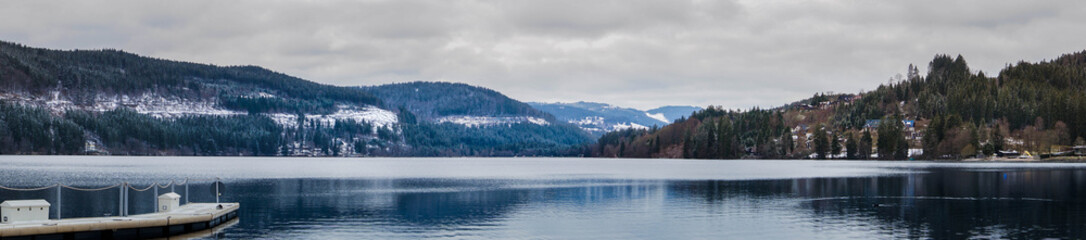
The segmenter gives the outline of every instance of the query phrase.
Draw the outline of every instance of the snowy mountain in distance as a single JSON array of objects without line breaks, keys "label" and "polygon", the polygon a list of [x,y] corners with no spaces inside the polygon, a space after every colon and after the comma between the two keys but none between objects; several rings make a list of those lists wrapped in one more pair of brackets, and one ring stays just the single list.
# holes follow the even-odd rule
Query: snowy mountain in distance
[{"label": "snowy mountain in distance", "polygon": [[[618,130],[622,130],[631,128],[646,129],[656,126],[664,126],[671,122],[669,118],[673,112],[669,111],[655,114],[640,110],[631,108],[624,108],[602,103],[586,102],[564,103],[547,103],[529,102],[528,104],[537,109],[555,116],[558,120],[572,123],[591,133],[596,136],[600,136],[605,133]],[[691,109],[694,107],[686,107],[686,109]]]},{"label": "snowy mountain in distance", "polygon": [[645,111],[649,114],[655,117],[661,117],[669,123],[673,122],[677,119],[689,116],[693,112],[702,110],[704,108],[693,106],[665,106]]}]

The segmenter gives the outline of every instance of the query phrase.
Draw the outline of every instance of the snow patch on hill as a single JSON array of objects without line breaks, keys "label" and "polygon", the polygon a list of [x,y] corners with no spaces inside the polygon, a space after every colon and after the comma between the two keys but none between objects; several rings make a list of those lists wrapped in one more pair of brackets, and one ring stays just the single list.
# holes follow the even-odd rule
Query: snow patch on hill
[{"label": "snow patch on hill", "polygon": [[631,122],[627,122],[611,123],[606,121],[606,118],[598,116],[588,116],[581,119],[567,121],[570,123],[574,124],[587,131],[592,132],[597,132],[601,133],[620,130],[631,129],[629,128],[638,129],[649,129],[649,127],[639,124]]},{"label": "snow patch on hill", "polygon": [[571,120],[568,122],[581,126],[600,126],[604,124],[605,119],[604,117],[594,116],[588,116],[581,119],[575,120]]},{"label": "snow patch on hill", "polygon": [[191,115],[218,115],[222,116],[233,115],[242,115],[247,114],[244,112],[229,110],[217,107],[215,102],[209,101],[195,101],[183,99],[175,97],[163,97],[150,94],[144,94],[137,97],[131,97],[126,95],[116,96],[109,98],[98,97],[90,110],[99,111],[106,111],[113,110],[120,107],[127,107],[139,113],[149,115],[158,118],[173,118]]},{"label": "snow patch on hill", "polygon": [[451,123],[463,125],[469,127],[500,125],[505,125],[521,123],[530,123],[538,125],[549,125],[550,123],[544,119],[530,116],[504,117],[474,116],[446,116],[437,119],[436,122],[441,123]]},{"label": "snow patch on hill", "polygon": [[[8,100],[24,105],[41,107],[47,109],[57,115],[62,115],[69,110],[79,110],[99,112],[110,111],[122,107],[131,109],[139,113],[159,118],[174,118],[192,115],[213,115],[224,116],[249,114],[246,112],[230,110],[219,107],[215,100],[196,101],[174,97],[164,97],[151,94],[143,94],[139,96],[118,95],[114,96],[99,96],[91,103],[87,105],[78,105],[66,99],[58,92],[53,92],[46,96],[28,96],[6,93],[0,94],[0,99]],[[359,106],[338,105],[336,113],[328,114],[306,114],[307,121],[316,121],[327,127],[334,127],[336,120],[353,120],[357,122],[367,122],[372,124],[376,127],[385,127],[396,123],[398,119],[395,113],[372,106],[357,107]],[[297,115],[281,113],[264,114],[283,127],[298,127]],[[260,92],[260,97],[274,97],[276,96]]]},{"label": "snow patch on hill", "polygon": [[645,126],[635,123],[618,123],[611,126],[612,131],[615,131],[629,129],[637,129],[646,130],[650,128],[646,126]]},{"label": "snow patch on hill", "polygon": [[[305,114],[305,121],[310,122],[315,121],[325,127],[334,127],[337,120],[352,120],[356,122],[365,122],[373,124],[376,127],[382,127],[389,126],[398,122],[398,118],[396,114],[390,111],[372,106],[359,107],[343,105],[337,105],[338,110],[334,113],[330,114]],[[298,116],[294,114],[279,113],[264,114],[282,126],[292,128],[298,127]]]},{"label": "snow patch on hill", "polygon": [[660,121],[666,123],[671,122],[667,118],[663,113],[658,113],[654,114],[646,112],[645,115],[649,117]]},{"label": "snow patch on hill", "polygon": [[121,95],[109,96],[98,96],[89,104],[76,104],[66,98],[56,90],[45,96],[28,96],[16,94],[2,94],[0,98],[24,105],[42,107],[57,115],[61,115],[70,110],[79,110],[99,112],[103,112],[125,107],[142,114],[146,114],[158,118],[173,118],[188,115],[241,115],[246,113],[217,107],[215,101],[196,101],[173,97],[164,97],[149,93],[136,96]]}]

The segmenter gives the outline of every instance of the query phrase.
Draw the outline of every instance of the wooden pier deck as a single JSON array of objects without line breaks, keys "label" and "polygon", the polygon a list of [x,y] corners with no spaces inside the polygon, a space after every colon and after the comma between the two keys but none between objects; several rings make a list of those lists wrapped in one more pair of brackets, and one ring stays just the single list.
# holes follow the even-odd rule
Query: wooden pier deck
[{"label": "wooden pier deck", "polygon": [[23,239],[32,240],[55,239],[138,239],[159,238],[206,230],[227,222],[237,217],[238,203],[188,203],[171,212],[134,215],[123,217],[102,217],[20,222],[0,224],[0,240],[10,240]]}]

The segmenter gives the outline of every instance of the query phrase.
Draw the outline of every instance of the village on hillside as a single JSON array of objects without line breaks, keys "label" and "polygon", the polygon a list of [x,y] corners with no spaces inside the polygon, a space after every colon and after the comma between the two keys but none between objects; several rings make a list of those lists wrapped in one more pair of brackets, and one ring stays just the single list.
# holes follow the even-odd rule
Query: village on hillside
[{"label": "village on hillside", "polygon": [[[990,129],[990,131],[1002,131],[998,136],[1003,136],[1001,143],[989,142],[981,142],[980,145],[989,146],[1001,146],[1001,149],[976,149],[979,147],[966,145],[961,154],[953,156],[948,155],[936,157],[943,159],[956,159],[968,161],[1036,161],[1040,160],[1063,161],[1086,160],[1086,144],[1081,137],[1071,145],[1055,144],[1062,135],[1066,135],[1066,129],[1053,129],[1046,131],[1009,131],[1005,126],[1001,129]],[[796,152],[810,152],[805,158],[816,159],[821,158],[814,151],[816,130],[811,127],[821,123],[828,123],[838,107],[847,106],[863,98],[863,94],[835,94],[831,92],[816,96],[817,102],[800,101],[775,109],[785,116],[785,123],[793,126],[791,130],[793,142],[796,143]],[[914,116],[906,116],[901,121],[902,130],[908,145],[908,160],[924,159],[924,138],[932,121],[928,119],[918,119]],[[858,136],[865,132],[872,134],[873,140],[878,141],[877,131],[883,119],[866,119],[862,128],[839,131],[823,128],[831,144],[838,144],[829,148],[839,150],[830,153],[824,158],[833,159],[847,159],[848,135],[853,134]],[[868,159],[879,159],[877,151],[868,150]],[[905,108],[907,103],[901,102],[900,107]],[[993,126],[983,126],[987,128],[993,128]]]}]

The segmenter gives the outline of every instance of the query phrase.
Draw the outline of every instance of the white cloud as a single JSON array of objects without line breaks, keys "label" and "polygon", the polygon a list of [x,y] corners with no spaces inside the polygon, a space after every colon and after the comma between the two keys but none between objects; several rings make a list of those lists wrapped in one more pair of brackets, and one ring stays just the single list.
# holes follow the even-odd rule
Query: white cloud
[{"label": "white cloud", "polygon": [[572,0],[544,1],[255,1],[61,1],[43,0],[0,2],[0,39],[49,48],[115,48],[150,56],[223,65],[258,65],[315,81],[339,85],[365,85],[420,80],[437,80],[462,82],[489,87],[524,101],[596,101],[641,108],[672,104],[717,105],[734,108],[769,107],[804,98],[818,91],[852,92],[873,88],[912,63],[924,67],[934,54],[963,54],[975,69],[992,73],[1017,60],[1037,61],[1084,49],[1086,2],[1076,1],[787,1],[747,0],[728,1]]}]

